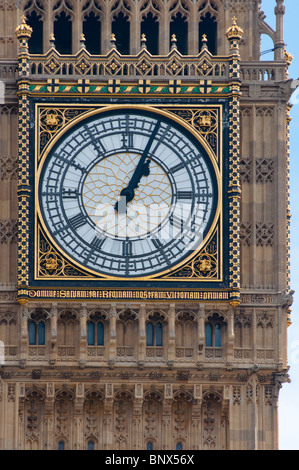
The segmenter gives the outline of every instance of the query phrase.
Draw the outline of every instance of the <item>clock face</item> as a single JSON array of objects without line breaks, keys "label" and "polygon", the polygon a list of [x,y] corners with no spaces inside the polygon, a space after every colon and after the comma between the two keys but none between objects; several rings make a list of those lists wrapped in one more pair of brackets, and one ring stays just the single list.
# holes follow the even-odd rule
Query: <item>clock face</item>
[{"label": "clock face", "polygon": [[47,232],[59,248],[78,265],[92,272],[110,278],[141,278],[157,276],[163,272],[170,272],[201,246],[215,218],[218,197],[217,180],[214,168],[205,150],[192,133],[163,114],[133,109],[117,109],[98,113],[80,122],[68,130],[47,153],[38,176],[39,213]]}]

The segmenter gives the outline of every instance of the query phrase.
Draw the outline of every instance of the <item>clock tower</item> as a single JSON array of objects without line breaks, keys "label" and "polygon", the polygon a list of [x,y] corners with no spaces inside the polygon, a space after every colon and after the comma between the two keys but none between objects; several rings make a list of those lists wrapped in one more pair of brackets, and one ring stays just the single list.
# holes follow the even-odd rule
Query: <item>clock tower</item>
[{"label": "clock tower", "polygon": [[[0,120],[3,144],[1,159],[1,218],[0,339],[2,348],[0,387],[0,449],[39,450],[269,450],[278,448],[277,411],[279,389],[288,379],[286,336],[292,298],[289,281],[289,166],[288,139],[291,84],[287,71],[292,57],[285,50],[283,35],[284,0],[276,0],[276,32],[265,21],[259,0],[161,1],[33,0],[4,2],[0,13],[8,39],[2,44],[1,75],[5,88]],[[274,59],[262,62],[259,39],[263,33],[273,38]]]}]

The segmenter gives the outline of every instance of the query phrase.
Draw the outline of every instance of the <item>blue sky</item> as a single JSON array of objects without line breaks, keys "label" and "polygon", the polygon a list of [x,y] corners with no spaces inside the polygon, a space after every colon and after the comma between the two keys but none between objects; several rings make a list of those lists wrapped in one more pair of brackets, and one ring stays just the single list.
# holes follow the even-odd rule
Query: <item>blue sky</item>
[{"label": "blue sky", "polygon": [[[288,361],[290,368],[290,372],[291,384],[285,383],[280,391],[279,410],[279,446],[280,450],[299,450],[299,202],[299,98],[299,87],[298,91],[294,93],[291,99],[293,106],[291,113],[291,135],[290,143],[291,157],[291,212],[292,216],[291,223],[291,288],[295,290],[294,301],[292,308],[292,324],[288,329]],[[287,51],[291,53],[294,57],[292,64],[289,70],[290,74],[290,78],[299,79],[299,27],[299,0],[285,0],[284,4],[286,8],[284,28],[284,37]],[[274,10],[276,4],[276,0],[262,0],[262,9],[266,15],[265,21],[275,30],[276,24]],[[267,50],[274,46],[267,41],[262,41],[262,50]],[[261,58],[271,60],[271,53],[270,57],[266,55]]]}]

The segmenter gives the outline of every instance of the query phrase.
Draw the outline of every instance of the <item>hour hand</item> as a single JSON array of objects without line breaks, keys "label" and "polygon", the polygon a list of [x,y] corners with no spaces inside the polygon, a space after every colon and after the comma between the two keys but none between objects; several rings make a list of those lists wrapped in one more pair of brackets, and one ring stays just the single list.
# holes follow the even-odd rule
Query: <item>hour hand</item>
[{"label": "hour hand", "polygon": [[117,201],[114,207],[116,211],[122,213],[126,212],[126,207],[129,202],[133,200],[135,196],[135,192],[141,180],[142,176],[149,176],[150,172],[150,161],[148,158],[143,164],[138,173],[135,171],[127,187],[123,188],[120,194],[120,201]]}]

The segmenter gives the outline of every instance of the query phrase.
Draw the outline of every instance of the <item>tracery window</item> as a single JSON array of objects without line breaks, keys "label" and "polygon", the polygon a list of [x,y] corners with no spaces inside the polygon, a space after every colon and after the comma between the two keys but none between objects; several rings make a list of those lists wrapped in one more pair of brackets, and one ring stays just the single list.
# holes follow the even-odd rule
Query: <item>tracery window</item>
[{"label": "tracery window", "polygon": [[208,50],[212,53],[210,54],[216,55],[217,53],[217,23],[215,17],[212,17],[210,13],[209,12],[203,17],[201,17],[199,24],[199,48],[201,48],[202,41],[203,35],[205,35],[207,39],[207,44]]},{"label": "tracery window", "polygon": [[170,46],[171,48],[171,43],[174,35],[176,39],[176,46],[178,50],[181,54],[188,54],[188,24],[186,16],[183,16],[181,12],[178,12],[177,14],[171,17],[170,30]]},{"label": "tracery window", "polygon": [[118,0],[113,6],[111,10],[112,18],[112,32],[115,36],[116,42],[116,47],[120,54],[125,55],[130,54],[130,21],[131,9],[130,4],[122,0]]},{"label": "tracery window", "polygon": [[87,325],[88,346],[104,346],[104,323],[102,318],[101,315],[92,315]]},{"label": "tracery window", "polygon": [[221,358],[223,354],[223,348],[225,340],[226,330],[226,323],[223,316],[218,313],[214,312],[207,319],[205,326],[205,352],[207,358]]},{"label": "tracery window", "polygon": [[45,322],[46,318],[46,314],[44,314],[41,312],[31,313],[31,317],[28,323],[28,331],[29,345],[32,346],[40,346],[45,345],[46,324]]},{"label": "tracery window", "polygon": [[72,17],[73,9],[70,3],[65,0],[57,2],[53,9],[54,15],[54,27],[55,47],[57,51],[61,54],[72,54]]},{"label": "tracery window", "polygon": [[116,326],[117,338],[117,353],[118,357],[127,356],[132,356],[134,355],[137,331],[137,324],[136,320],[137,316],[136,313],[130,310],[126,310],[121,312],[120,312]]},{"label": "tracery window", "polygon": [[198,30],[199,36],[199,52],[202,44],[202,38],[204,34],[207,39],[207,45],[208,49],[213,55],[217,55],[217,32],[218,26],[217,22],[218,18],[219,10],[218,4],[212,0],[204,0],[200,5],[198,10],[199,18]]},{"label": "tracery window", "polygon": [[[29,52],[31,54],[43,54],[43,20],[41,14],[35,10],[33,10],[26,15],[26,21],[28,25],[32,28],[32,33],[30,38],[28,42]],[[39,2],[36,3],[40,6]],[[26,6],[25,11],[26,13]]]},{"label": "tracery window", "polygon": [[57,322],[57,333],[58,355],[67,357],[70,356],[74,356],[76,352],[76,347],[78,343],[78,323],[77,314],[74,312],[66,310],[66,311],[61,312],[59,318]]},{"label": "tracery window", "polygon": [[151,54],[156,55],[159,53],[159,23],[156,16],[155,18],[150,11],[146,16],[143,16],[141,24],[141,35],[145,34],[146,41],[146,45],[147,49]]},{"label": "tracery window", "polygon": [[162,323],[158,321],[158,322],[154,323],[150,321],[150,322],[147,323],[146,330],[146,342],[147,346],[163,346],[163,327]]},{"label": "tracery window", "polygon": [[192,312],[184,311],[180,311],[177,317],[176,324],[176,358],[192,358],[193,354],[195,338],[194,339],[194,334],[196,330],[195,316]]},{"label": "tracery window", "polygon": [[90,1],[85,4],[82,10],[83,14],[83,32],[85,39],[85,46],[87,50],[90,54],[97,55],[101,54],[101,35],[102,23],[101,19],[102,11],[100,4],[94,0],[94,2]]}]

